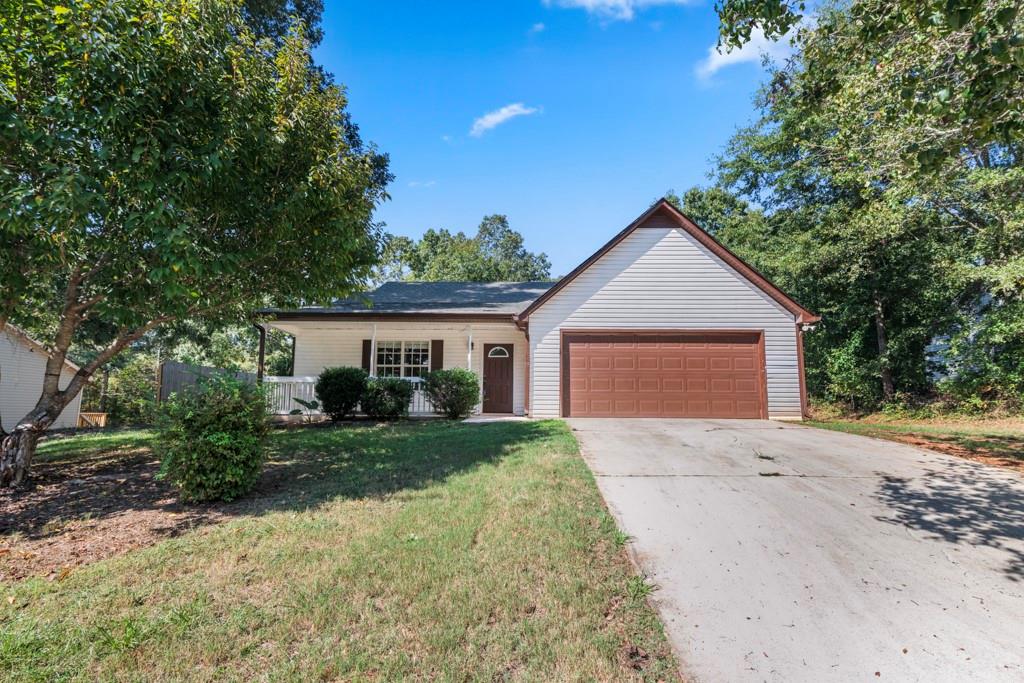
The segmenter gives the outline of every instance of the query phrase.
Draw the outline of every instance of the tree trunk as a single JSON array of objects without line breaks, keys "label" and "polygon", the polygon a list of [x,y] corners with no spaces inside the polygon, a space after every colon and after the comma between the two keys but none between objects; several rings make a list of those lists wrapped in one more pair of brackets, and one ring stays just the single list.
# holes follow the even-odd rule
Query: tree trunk
[{"label": "tree trunk", "polygon": [[17,487],[23,483],[28,473],[38,440],[47,427],[23,421],[14,430],[0,441],[0,488],[12,486]]},{"label": "tree trunk", "polygon": [[881,298],[875,297],[875,322],[879,359],[879,363],[884,400],[890,400],[895,396],[894,380],[891,365],[887,353],[888,347],[885,318]]},{"label": "tree trunk", "polygon": [[39,401],[33,411],[23,418],[13,430],[0,441],[0,488],[22,485],[28,474],[38,441],[47,428],[51,426],[64,407],[60,402],[52,398],[44,396]]}]

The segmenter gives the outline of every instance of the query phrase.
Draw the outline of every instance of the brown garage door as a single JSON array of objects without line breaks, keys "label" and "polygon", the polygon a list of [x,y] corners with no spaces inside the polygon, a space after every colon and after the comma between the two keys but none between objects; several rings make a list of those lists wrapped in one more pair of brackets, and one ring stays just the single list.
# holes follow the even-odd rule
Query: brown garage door
[{"label": "brown garage door", "polygon": [[767,418],[767,409],[761,332],[612,333],[574,333],[564,333],[562,340],[562,385],[563,415],[577,417],[666,417]]}]

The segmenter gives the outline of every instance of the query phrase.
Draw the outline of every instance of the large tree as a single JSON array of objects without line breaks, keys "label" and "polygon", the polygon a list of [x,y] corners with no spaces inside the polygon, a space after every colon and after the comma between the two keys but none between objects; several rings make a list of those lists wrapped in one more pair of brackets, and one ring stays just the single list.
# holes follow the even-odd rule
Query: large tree
[{"label": "large tree", "polygon": [[[1023,332],[1022,308],[1024,235],[1020,205],[1023,184],[1020,162],[1024,54],[1019,50],[1022,21],[1013,3],[996,0],[974,3],[957,18],[945,11],[922,15],[924,4],[859,0],[848,5],[820,10],[814,22],[797,33],[795,58],[774,74],[759,96],[760,121],[735,135],[720,163],[719,185],[762,206],[767,216],[762,227],[752,227],[744,239],[770,273],[825,316],[820,331],[808,337],[811,388],[837,398],[864,401],[893,397],[898,391],[921,392],[931,384],[930,362],[959,377],[982,371],[987,380],[1020,394]],[[795,17],[777,13],[793,8],[784,2],[727,2],[722,5],[723,42],[742,42],[753,25],[778,33],[790,28]],[[951,336],[954,342],[944,355],[929,354],[931,342]],[[995,33],[1016,36],[1003,54]]]},{"label": "large tree", "polygon": [[533,281],[550,279],[550,263],[545,253],[532,253],[525,248],[523,236],[510,228],[506,215],[484,216],[475,236],[471,237],[462,232],[453,233],[445,229],[429,229],[419,241],[404,237],[388,236],[381,267],[377,275],[377,281],[403,279],[437,281],[443,280],[482,281]]},{"label": "large tree", "polygon": [[[100,0],[90,3],[5,3],[0,6],[0,296],[0,327],[11,321],[42,332],[49,351],[41,397],[0,445],[0,486],[23,481],[39,437],[96,371],[149,331],[175,320],[238,321],[269,298],[281,303],[325,300],[359,287],[375,262],[380,236],[371,216],[389,179],[387,158],[363,146],[347,115],[345,94],[314,69],[301,26],[279,42],[257,38],[247,25],[240,5],[226,0]],[[93,327],[105,328],[108,339],[65,387],[58,384],[69,347]]]},{"label": "large tree", "polygon": [[[832,56],[871,66],[878,91],[886,93],[889,109],[913,129],[914,143],[901,151],[916,169],[928,173],[940,167],[944,157],[991,144],[1019,143],[1024,135],[1024,77],[1024,18],[1019,0],[859,0],[818,5],[814,17],[807,17],[805,0],[720,0],[716,6],[721,22],[719,48],[728,50],[748,42],[756,29],[769,38],[795,37],[798,47],[807,48],[810,43],[829,44],[834,37],[852,49],[833,51]],[[845,88],[845,81],[821,82],[819,94],[835,93]]]}]

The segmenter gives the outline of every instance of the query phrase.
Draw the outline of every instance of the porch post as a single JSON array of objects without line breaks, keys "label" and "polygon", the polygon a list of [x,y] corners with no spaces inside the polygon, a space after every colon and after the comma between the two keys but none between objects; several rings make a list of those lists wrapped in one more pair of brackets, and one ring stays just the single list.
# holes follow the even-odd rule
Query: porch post
[{"label": "porch post", "polygon": [[370,374],[372,377],[376,377],[376,371],[377,367],[376,360],[377,355],[376,350],[376,339],[377,327],[375,322],[372,327],[371,342],[370,365]]},{"label": "porch post", "polygon": [[265,356],[266,330],[264,326],[255,322],[253,327],[256,327],[259,333],[258,361],[257,366],[257,382],[262,382],[264,376]]}]

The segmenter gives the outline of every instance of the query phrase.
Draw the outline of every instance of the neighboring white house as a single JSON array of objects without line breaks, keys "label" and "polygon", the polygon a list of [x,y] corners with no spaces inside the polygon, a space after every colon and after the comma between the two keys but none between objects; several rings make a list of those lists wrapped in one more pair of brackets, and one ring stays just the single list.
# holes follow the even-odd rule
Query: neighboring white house
[{"label": "neighboring white house", "polygon": [[[4,430],[10,431],[36,404],[41,395],[47,354],[44,347],[18,328],[8,323],[0,333],[0,416]],[[65,408],[52,427],[57,428],[72,428],[77,426],[81,400],[81,392]],[[64,388],[78,370],[77,366],[66,360],[59,387]]]},{"label": "neighboring white house", "polygon": [[269,325],[295,336],[294,374],[309,384],[326,366],[363,366],[370,374],[415,378],[437,368],[468,367],[482,377],[480,412],[526,414],[535,417],[695,417],[800,419],[806,410],[802,341],[803,329],[819,320],[724,247],[665,200],[660,200],[577,268],[557,282],[495,283],[447,282],[390,282],[360,298],[342,300],[329,307],[263,311]]}]

